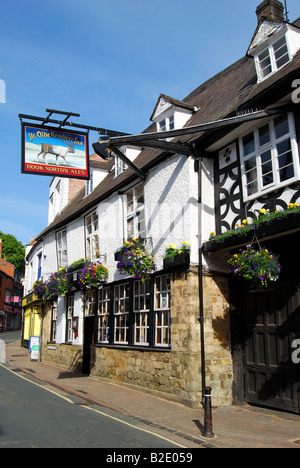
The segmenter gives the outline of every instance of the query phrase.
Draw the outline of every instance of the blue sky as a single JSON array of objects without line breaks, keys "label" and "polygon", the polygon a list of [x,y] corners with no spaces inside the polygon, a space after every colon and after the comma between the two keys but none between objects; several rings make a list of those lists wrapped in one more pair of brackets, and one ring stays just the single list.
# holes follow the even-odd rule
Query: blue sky
[{"label": "blue sky", "polygon": [[[24,244],[46,227],[50,177],[21,174],[21,130],[18,114],[46,116],[45,109],[49,108],[79,113],[80,118],[73,118],[74,122],[131,133],[138,133],[150,125],[149,120],[160,92],[181,100],[205,81],[243,56],[246,52],[257,24],[255,12],[260,0],[143,0],[12,0],[8,1],[0,0],[0,80],[4,80],[6,87],[5,103],[0,102],[0,158],[1,162],[0,205],[0,231],[14,235]],[[299,0],[287,0],[291,22],[300,16]],[[91,132],[89,138],[91,143],[97,140],[97,134]]]}]

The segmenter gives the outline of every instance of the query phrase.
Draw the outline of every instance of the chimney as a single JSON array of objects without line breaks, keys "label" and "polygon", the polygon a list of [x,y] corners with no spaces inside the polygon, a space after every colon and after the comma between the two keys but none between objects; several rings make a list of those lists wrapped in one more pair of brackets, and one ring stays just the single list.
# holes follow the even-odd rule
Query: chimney
[{"label": "chimney", "polygon": [[259,23],[263,20],[282,22],[285,22],[284,15],[284,8],[283,4],[279,1],[277,0],[264,0],[257,8],[256,12],[258,19],[258,23]]}]

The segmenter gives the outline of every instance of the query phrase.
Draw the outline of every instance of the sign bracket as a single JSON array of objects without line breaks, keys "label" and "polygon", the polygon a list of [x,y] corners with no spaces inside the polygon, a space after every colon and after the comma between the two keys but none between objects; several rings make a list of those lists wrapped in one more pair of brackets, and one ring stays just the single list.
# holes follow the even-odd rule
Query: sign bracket
[{"label": "sign bracket", "polygon": [[[51,109],[45,109],[48,114],[46,118],[42,117],[24,114],[19,114],[18,116],[22,124],[23,119],[31,120],[41,122],[41,126],[45,126],[47,129],[46,124],[53,124],[58,125],[58,129],[64,127],[68,127],[79,128],[85,130],[96,131],[100,135],[108,137],[115,137],[128,136],[129,134],[127,133],[110,130],[99,127],[97,127],[75,123],[71,121],[69,121],[70,117],[80,117],[80,114],[66,111],[62,111]],[[63,120],[51,118],[53,114],[56,114],[65,116]]]}]

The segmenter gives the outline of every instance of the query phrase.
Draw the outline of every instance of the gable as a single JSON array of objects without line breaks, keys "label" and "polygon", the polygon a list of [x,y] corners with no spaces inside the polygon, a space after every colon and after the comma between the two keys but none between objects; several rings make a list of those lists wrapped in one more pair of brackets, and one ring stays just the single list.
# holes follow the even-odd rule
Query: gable
[{"label": "gable", "polygon": [[185,111],[183,110],[188,111],[191,113],[195,112],[194,106],[188,103],[170,97],[163,94],[162,93],[159,97],[159,98],[152,114],[150,118],[151,121],[157,121],[161,116],[163,114],[172,108],[177,108],[180,112],[180,110]]},{"label": "gable", "polygon": [[281,32],[286,28],[286,24],[281,22],[269,21],[266,20],[261,22],[256,30],[249,47],[247,54],[248,55],[252,56],[261,45],[266,45],[269,40],[274,36]]}]

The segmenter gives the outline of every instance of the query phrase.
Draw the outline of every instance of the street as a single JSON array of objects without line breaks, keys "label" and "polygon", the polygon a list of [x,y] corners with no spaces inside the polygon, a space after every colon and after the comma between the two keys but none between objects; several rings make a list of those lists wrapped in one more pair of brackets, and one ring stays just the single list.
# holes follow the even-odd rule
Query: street
[{"label": "street", "polygon": [[43,388],[30,379],[20,378],[17,373],[1,365],[0,370],[0,411],[1,415],[0,430],[0,448],[150,448],[160,448],[177,447],[169,441],[164,440],[147,431],[140,429],[133,421],[106,409],[107,415],[98,407],[90,405],[77,397],[68,396],[62,397]]},{"label": "street", "polygon": [[[4,364],[0,364],[0,448],[126,448],[170,448],[177,449],[183,445],[173,442],[166,437],[154,434],[152,430],[136,420],[100,406],[90,404],[83,399],[67,394],[24,374],[16,369]],[[8,333],[1,335],[0,339],[8,344],[19,338],[19,333]]]}]

